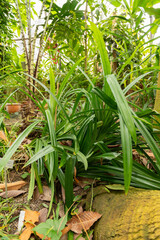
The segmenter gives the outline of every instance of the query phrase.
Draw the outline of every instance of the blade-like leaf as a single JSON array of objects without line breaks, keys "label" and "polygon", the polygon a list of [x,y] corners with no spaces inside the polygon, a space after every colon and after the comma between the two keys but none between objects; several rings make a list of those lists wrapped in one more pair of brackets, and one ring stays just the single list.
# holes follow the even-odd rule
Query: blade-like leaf
[{"label": "blade-like leaf", "polygon": [[121,1],[115,0],[109,0],[109,1],[112,5],[116,7],[120,7],[121,5]]},{"label": "blade-like leaf", "polygon": [[88,162],[86,157],[82,152],[78,151],[77,153],[77,157],[78,161],[82,162],[84,165],[86,171],[88,167]]},{"label": "blade-like leaf", "polygon": [[[153,138],[150,133],[147,129],[145,125],[144,125],[142,121],[141,121],[137,118],[135,118],[135,123],[138,129],[141,133],[147,143],[152,151],[155,157],[157,162],[157,166],[159,169],[160,171],[160,150],[157,144]],[[136,116],[135,113],[134,115]]]},{"label": "blade-like leaf", "polygon": [[99,158],[107,159],[111,160],[114,159],[120,155],[120,153],[112,152],[106,152],[108,153],[104,153],[100,155],[93,157],[96,159],[101,159]]},{"label": "blade-like leaf", "polygon": [[117,105],[115,101],[111,98],[103,91],[100,89],[96,87],[92,89],[93,94],[94,93],[100,98],[110,107],[116,110],[117,109]]},{"label": "blade-like leaf", "polygon": [[[57,145],[56,135],[54,125],[54,121],[49,110],[46,110],[47,121],[48,123],[50,137],[51,141],[51,145],[56,147]],[[53,151],[55,152],[50,153],[50,169],[48,169],[49,171],[49,176],[50,181],[53,173],[53,177],[56,178],[57,174],[58,166],[58,155],[57,151]]]},{"label": "blade-like leaf", "polygon": [[65,201],[67,208],[70,208],[71,204],[72,206],[73,200],[73,183],[74,167],[76,162],[74,157],[72,158],[68,157],[70,158],[66,159],[66,163],[65,176]]},{"label": "blade-like leaf", "polygon": [[[99,51],[100,53],[102,65],[104,77],[106,77],[106,75],[111,74],[111,68],[109,59],[105,44],[103,38],[102,34],[94,23],[91,22],[90,25],[91,23],[90,27],[93,32],[93,36],[96,43]],[[105,80],[104,82],[104,91],[110,98],[111,94],[110,88],[107,82]]]},{"label": "blade-like leaf", "polygon": [[153,71],[149,72],[148,72],[142,75],[141,75],[138,77],[128,85],[127,86],[123,91],[124,94],[126,94],[136,83],[142,79],[147,75],[151,73]]},{"label": "blade-like leaf", "polygon": [[23,166],[25,167],[32,163],[36,161],[40,158],[41,158],[50,153],[56,150],[50,145],[47,146],[43,148],[29,159],[29,161]]},{"label": "blade-like leaf", "polygon": [[135,142],[137,141],[136,134],[136,130],[135,128],[133,116],[132,117],[131,111],[129,107],[126,99],[123,93],[115,76],[114,75],[110,75],[106,77],[109,85],[116,100],[117,105],[120,112],[121,116],[123,119],[132,137]]},{"label": "blade-like leaf", "polygon": [[120,115],[120,121],[121,139],[122,143],[123,159],[124,177],[125,189],[125,193],[127,193],[128,192],[131,180],[132,170],[132,143],[131,136],[129,132],[127,127],[126,126],[122,117]]},{"label": "blade-like leaf", "polygon": [[18,148],[25,138],[32,130],[40,121],[38,120],[36,121],[26,128],[17,138],[11,146],[7,151],[4,156],[0,161],[0,173],[4,167],[11,158]]},{"label": "blade-like leaf", "polygon": [[62,97],[63,91],[65,87],[68,82],[69,79],[76,68],[79,64],[84,58],[85,57],[81,58],[75,63],[74,64],[70,70],[67,74],[63,81],[64,82],[62,82],[57,95],[57,98],[60,99],[61,95]]},{"label": "blade-like leaf", "polygon": [[[55,95],[55,79],[53,70],[50,66],[50,75],[49,73],[50,79],[50,90],[53,95]],[[56,105],[57,104],[55,100],[51,94],[50,95],[50,106],[53,118],[54,116]]]}]

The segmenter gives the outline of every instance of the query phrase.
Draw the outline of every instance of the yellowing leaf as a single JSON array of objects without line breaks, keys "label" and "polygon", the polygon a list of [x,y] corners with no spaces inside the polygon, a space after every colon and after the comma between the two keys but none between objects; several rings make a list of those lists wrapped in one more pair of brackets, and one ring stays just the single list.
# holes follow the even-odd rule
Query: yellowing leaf
[{"label": "yellowing leaf", "polygon": [[30,237],[32,233],[33,224],[32,226],[32,224],[28,224],[27,228],[25,229],[19,237],[20,240],[28,240]]},{"label": "yellowing leaf", "polygon": [[25,216],[24,220],[27,222],[30,222],[34,224],[34,223],[39,221],[39,217],[40,213],[38,211],[34,211],[25,209]]},{"label": "yellowing leaf", "polygon": [[8,140],[3,130],[1,130],[0,133],[0,139],[5,140],[3,141],[8,141]]},{"label": "yellowing leaf", "polygon": [[25,218],[24,216],[25,224],[24,224],[26,227],[24,231],[23,231],[19,238],[21,240],[28,240],[30,237],[32,233],[32,229],[36,226],[35,225],[34,223],[39,221],[39,217],[40,213],[39,212],[25,209],[24,212],[25,210]]}]

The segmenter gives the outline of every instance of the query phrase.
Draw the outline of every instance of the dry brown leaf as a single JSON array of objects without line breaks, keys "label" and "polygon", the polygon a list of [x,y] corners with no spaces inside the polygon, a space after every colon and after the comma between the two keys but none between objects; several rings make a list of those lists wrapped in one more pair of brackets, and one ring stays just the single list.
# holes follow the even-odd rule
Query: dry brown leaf
[{"label": "dry brown leaf", "polygon": [[82,189],[81,188],[80,186],[75,186],[77,187],[74,187],[73,191],[76,192]]},{"label": "dry brown leaf", "polygon": [[28,223],[26,227],[26,228],[19,237],[20,240],[28,240],[30,237],[32,233],[32,229],[34,226],[32,224]]},{"label": "dry brown leaf", "polygon": [[[7,183],[7,190],[17,190],[26,185],[27,183],[24,181],[16,181],[18,182]],[[5,191],[5,184],[0,184],[0,189],[4,191]]]},{"label": "dry brown leaf", "polygon": [[34,224],[34,223],[39,221],[39,219],[40,213],[38,211],[34,211],[25,209],[24,212],[25,210],[25,218],[24,219],[26,222],[30,222]]},{"label": "dry brown leaf", "polygon": [[40,210],[39,213],[40,213],[39,218],[39,223],[45,222],[47,219],[47,215],[48,211],[47,208],[44,208]]},{"label": "dry brown leaf", "polygon": [[61,218],[64,217],[65,213],[64,209],[64,205],[62,204],[60,204],[59,211],[59,215]]},{"label": "dry brown leaf", "polygon": [[[13,198],[18,196],[24,193],[26,193],[26,191],[20,190],[9,190],[8,192],[7,190],[7,197],[9,198],[13,197]],[[6,198],[6,193],[5,192],[1,192],[3,193],[0,193],[0,197],[5,198]]]},{"label": "dry brown leaf", "polygon": [[63,187],[61,185],[61,192],[63,201],[65,204],[65,191]]},{"label": "dry brown leaf", "polygon": [[[79,214],[72,217],[72,219],[70,219],[67,223],[68,227],[66,227],[67,229],[68,231],[68,229],[73,231],[74,232],[79,234],[82,233],[82,230],[88,230],[102,215],[96,212],[88,211],[84,211],[86,212],[83,212]],[[64,235],[65,230],[64,228],[62,232]]]},{"label": "dry brown leaf", "polygon": [[40,194],[37,187],[34,192],[34,200],[41,199],[39,200],[48,201],[50,202],[51,200],[51,189],[47,186],[43,186],[43,194]]},{"label": "dry brown leaf", "polygon": [[74,234],[74,240],[76,240],[78,237],[78,239],[79,240],[85,240],[85,238],[81,237],[79,239],[78,236],[80,235],[78,234]]},{"label": "dry brown leaf", "polygon": [[96,182],[95,179],[91,179],[83,177],[79,177],[75,179],[74,177],[74,179],[77,185],[81,187],[82,188],[83,188],[88,185],[90,185]]},{"label": "dry brown leaf", "polygon": [[82,213],[83,211],[83,207],[81,206],[79,206],[78,210],[78,214]]},{"label": "dry brown leaf", "polygon": [[24,212],[25,210],[25,216],[24,218],[25,222],[24,224],[26,228],[22,233],[19,238],[21,240],[28,240],[30,237],[32,233],[32,229],[36,226],[35,225],[34,223],[39,221],[39,217],[40,213],[39,212],[25,209]]},{"label": "dry brown leaf", "polygon": [[36,232],[36,234],[40,239],[46,240],[50,240],[52,238],[45,237],[45,239],[44,239],[44,235],[42,234],[40,234]]},{"label": "dry brown leaf", "polygon": [[60,240],[68,240],[68,235],[66,234],[62,236],[61,236]]},{"label": "dry brown leaf", "polygon": [[155,159],[155,157],[153,153],[151,152],[147,152],[147,154],[148,154],[150,158]]},{"label": "dry brown leaf", "polygon": [[0,139],[5,140],[3,141],[8,141],[8,140],[3,130],[1,130],[0,133]]}]

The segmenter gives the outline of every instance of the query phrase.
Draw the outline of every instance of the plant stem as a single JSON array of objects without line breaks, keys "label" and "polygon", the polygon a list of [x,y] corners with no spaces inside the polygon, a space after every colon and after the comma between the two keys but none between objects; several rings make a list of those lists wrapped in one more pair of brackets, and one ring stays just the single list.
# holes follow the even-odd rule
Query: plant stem
[{"label": "plant stem", "polygon": [[88,42],[87,39],[88,41],[87,36],[87,20],[88,6],[88,0],[86,0],[85,15],[85,72],[87,72],[87,61],[88,53],[87,44]]}]

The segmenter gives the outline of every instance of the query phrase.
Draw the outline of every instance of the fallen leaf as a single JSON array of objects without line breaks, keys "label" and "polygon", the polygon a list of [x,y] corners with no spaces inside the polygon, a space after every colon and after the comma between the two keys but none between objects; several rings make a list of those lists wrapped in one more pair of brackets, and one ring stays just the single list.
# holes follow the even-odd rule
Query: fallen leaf
[{"label": "fallen leaf", "polygon": [[22,143],[22,144],[26,144],[27,145],[31,143],[31,140],[26,138],[25,138]]},{"label": "fallen leaf", "polygon": [[51,199],[51,189],[47,186],[43,186],[43,194],[40,194],[37,187],[36,189],[35,187],[34,196],[34,200],[35,200],[39,199],[45,201],[49,201],[50,203]]},{"label": "fallen leaf", "polygon": [[32,230],[35,226],[35,224],[34,223],[39,221],[39,217],[40,213],[39,212],[25,209],[24,212],[25,210],[25,218],[24,216],[25,224],[24,222],[25,227],[26,227],[22,233],[19,238],[21,240],[28,240],[33,232]]},{"label": "fallen leaf", "polygon": [[36,232],[36,235],[41,239],[46,240],[50,240],[52,238],[45,237],[45,239],[43,234],[40,234]]},{"label": "fallen leaf", "polygon": [[78,214],[82,213],[83,211],[83,210],[82,206],[79,206],[78,210]]},{"label": "fallen leaf", "polygon": [[61,236],[60,240],[68,240],[68,235],[66,234],[62,236]]},{"label": "fallen leaf", "polygon": [[88,230],[102,215],[96,212],[88,211],[84,211],[86,212],[83,212],[79,214],[72,217],[67,223],[67,227],[62,230],[62,234],[64,235],[65,234],[70,230],[72,230],[74,232],[79,234],[82,233],[82,230]]},{"label": "fallen leaf", "polygon": [[65,216],[64,205],[62,204],[60,204],[59,211],[59,215],[61,218]]},{"label": "fallen leaf", "polygon": [[[79,234],[74,234],[74,240],[76,240],[78,238],[78,240],[85,240],[85,238],[82,237],[79,237]],[[79,238],[78,237],[79,237]]]},{"label": "fallen leaf", "polygon": [[9,141],[8,140],[3,130],[1,130],[0,133],[0,138],[5,141]]},{"label": "fallen leaf", "polygon": [[151,158],[155,159],[155,157],[153,153],[151,152],[147,152],[147,155]]},{"label": "fallen leaf", "polygon": [[61,192],[63,201],[65,204],[65,191],[63,187],[61,185]]},{"label": "fallen leaf", "polygon": [[[27,183],[24,181],[16,181],[18,182],[7,183],[7,190],[17,190],[26,185]],[[0,190],[1,188],[4,192],[5,190],[5,184],[0,184]]]},{"label": "fallen leaf", "polygon": [[40,213],[39,218],[39,223],[45,222],[47,220],[47,216],[48,212],[47,208],[44,208],[40,210],[39,213]]},{"label": "fallen leaf", "polygon": [[19,237],[20,240],[28,240],[30,237],[32,233],[32,228],[35,227],[31,224],[28,224],[26,228]]},{"label": "fallen leaf", "polygon": [[75,188],[74,186],[74,192],[76,192],[82,189],[81,188],[80,186],[76,186]]},{"label": "fallen leaf", "polygon": [[83,188],[88,185],[90,185],[96,182],[96,180],[95,179],[91,179],[83,177],[77,177],[76,180],[74,176],[74,179],[77,185],[81,187],[82,188]]},{"label": "fallen leaf", "polygon": [[[9,198],[13,197],[13,198],[18,196],[24,193],[26,193],[26,191],[20,190],[10,190],[8,191],[7,192],[7,197]],[[2,192],[1,194],[0,192],[0,197],[5,198],[6,198],[6,192]]]},{"label": "fallen leaf", "polygon": [[30,222],[34,224],[34,223],[39,221],[39,219],[40,213],[38,211],[34,211],[25,209],[24,212],[25,210],[25,218],[24,219],[26,222]]}]

